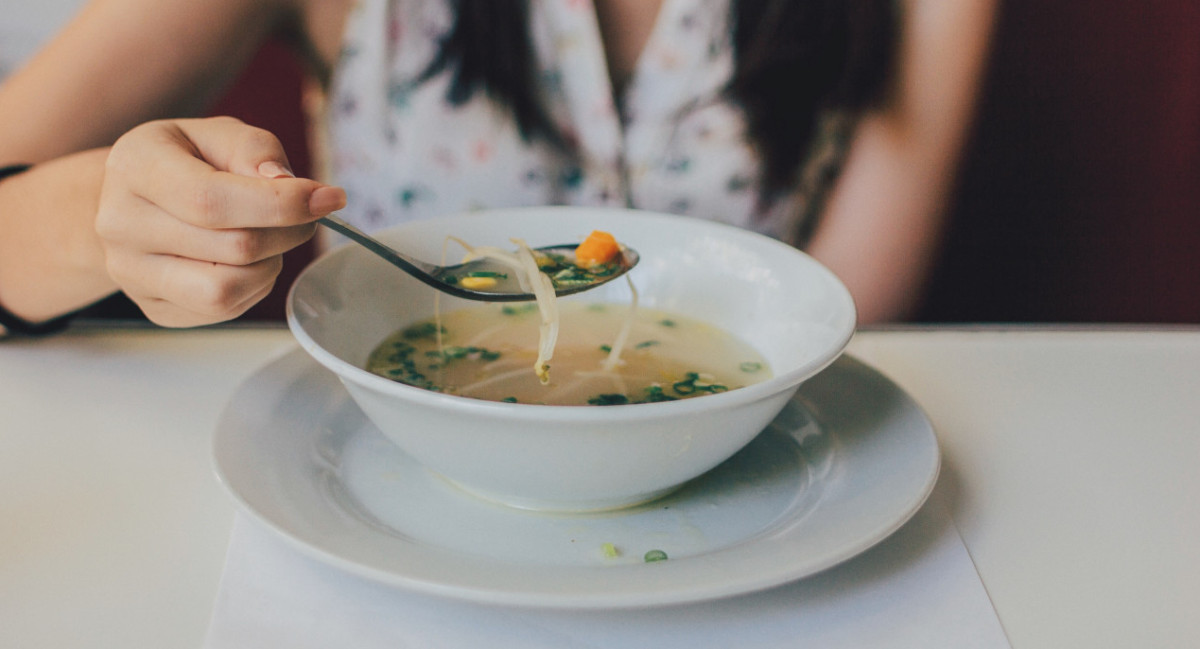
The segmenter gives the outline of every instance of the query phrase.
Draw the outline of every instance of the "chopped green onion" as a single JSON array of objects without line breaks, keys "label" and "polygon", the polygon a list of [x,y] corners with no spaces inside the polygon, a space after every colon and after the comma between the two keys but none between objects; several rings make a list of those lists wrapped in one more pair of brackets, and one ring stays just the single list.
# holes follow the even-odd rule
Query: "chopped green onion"
[{"label": "chopped green onion", "polygon": [[665,551],[658,549],[654,549],[645,553],[644,558],[644,562],[649,563],[653,562],[664,561],[668,559],[668,555]]},{"label": "chopped green onion", "polygon": [[432,358],[440,358],[446,362],[459,359],[468,358],[473,356],[479,360],[486,361],[494,361],[501,357],[501,352],[489,350],[485,348],[471,346],[467,347],[459,346],[449,346],[441,350],[430,350],[425,352],[426,356]]},{"label": "chopped green onion", "polygon": [[748,373],[752,373],[760,371],[763,367],[761,363],[755,362],[744,362],[739,365],[740,371]]},{"label": "chopped green onion", "polygon": [[[445,327],[439,328],[433,321],[427,321],[412,326],[404,330],[402,337],[407,340],[432,339],[439,333],[446,334]],[[403,343],[395,343],[398,345]]]},{"label": "chopped green onion", "polygon": [[645,402],[649,403],[670,401],[677,400],[677,398],[664,393],[662,386],[658,385],[652,385],[645,388],[646,394],[646,398]]},{"label": "chopped green onion", "polygon": [[587,400],[590,405],[604,406],[615,405],[624,405],[629,403],[629,399],[626,395],[618,393],[607,393],[598,395]]},{"label": "chopped green onion", "polygon": [[610,558],[615,558],[619,556],[619,553],[617,549],[614,544],[610,542],[607,542],[602,545],[602,551],[605,557]]},{"label": "chopped green onion", "polygon": [[504,315],[519,315],[532,312],[537,309],[536,303],[525,303],[527,304],[515,305],[505,305],[500,309]]},{"label": "chopped green onion", "polygon": [[555,286],[570,286],[594,282],[597,279],[611,276],[620,269],[620,265],[615,263],[582,268],[562,256],[548,256],[547,258],[539,260],[539,267],[541,271],[548,275]]},{"label": "chopped green onion", "polygon": [[698,392],[704,392],[712,394],[728,391],[728,387],[724,385],[708,383],[703,380],[697,372],[689,372],[685,374],[685,379],[674,383],[672,387],[677,394],[684,395],[689,395]]},{"label": "chopped green onion", "polygon": [[695,381],[699,378],[697,373],[693,372],[690,372],[685,375],[685,379],[674,383],[672,387],[676,393],[685,395],[694,393],[696,390]]}]

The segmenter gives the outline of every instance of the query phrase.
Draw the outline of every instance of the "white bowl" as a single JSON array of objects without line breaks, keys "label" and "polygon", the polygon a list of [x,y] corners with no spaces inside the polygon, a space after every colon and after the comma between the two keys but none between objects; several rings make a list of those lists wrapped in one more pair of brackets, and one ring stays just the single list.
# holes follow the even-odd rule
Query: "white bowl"
[{"label": "white bowl", "polygon": [[[644,306],[695,318],[722,328],[754,346],[772,366],[772,379],[723,393],[670,402],[598,407],[498,403],[437,393],[391,381],[362,369],[371,351],[398,327],[433,316],[435,292],[357,245],[347,244],[321,257],[300,275],[288,296],[288,324],[304,350],[339,377],[357,404],[384,435],[424,466],[479,496],[521,508],[580,511],[622,507],[653,499],[708,471],[744,447],[774,418],[803,382],[837,359],[852,336],[856,321],[854,304],[844,285],[827,269],[807,255],[781,242],[734,227],[691,218],[621,209],[553,207],[489,211],[407,224],[378,233],[379,238],[423,260],[440,261],[445,235],[455,235],[471,243],[512,248],[510,237],[522,237],[535,246],[577,241],[594,229],[605,229],[641,254],[641,262],[630,274]],[[569,299],[629,303],[626,282],[619,280]],[[442,311],[477,305],[442,295]]]}]

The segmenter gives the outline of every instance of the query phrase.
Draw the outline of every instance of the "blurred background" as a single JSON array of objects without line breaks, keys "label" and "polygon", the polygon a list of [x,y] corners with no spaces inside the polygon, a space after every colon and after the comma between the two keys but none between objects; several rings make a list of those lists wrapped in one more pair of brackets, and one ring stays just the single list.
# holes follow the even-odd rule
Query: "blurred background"
[{"label": "blurred background", "polygon": [[[915,319],[921,322],[1030,322],[1200,324],[1200,3],[1196,0],[1010,0],[1002,3],[978,115],[951,208],[949,228],[928,296]],[[283,140],[296,171],[311,171],[300,65],[282,45],[270,42],[212,112],[232,115],[275,132]],[[80,0],[0,1],[0,76],[70,16]],[[248,321],[281,318],[284,291],[309,254],[303,250],[292,253],[276,293],[245,316]],[[128,306],[113,301],[93,312],[120,316]]]},{"label": "blurred background", "polygon": [[943,256],[920,319],[931,321],[1022,321],[1200,323],[1200,3],[1195,0],[1088,0],[1010,0],[1003,2],[977,123],[961,176]]}]

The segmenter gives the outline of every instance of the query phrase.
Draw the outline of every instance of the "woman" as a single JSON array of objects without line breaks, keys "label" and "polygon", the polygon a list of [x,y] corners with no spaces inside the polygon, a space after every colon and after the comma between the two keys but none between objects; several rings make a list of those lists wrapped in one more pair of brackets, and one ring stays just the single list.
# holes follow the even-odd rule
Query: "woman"
[{"label": "woman", "polygon": [[[0,166],[32,162],[34,167],[0,180],[0,300],[11,328],[40,323],[122,289],[158,324],[188,327],[235,318],[270,291],[284,252],[313,236],[315,219],[338,208],[367,228],[484,205],[572,203],[628,205],[728,219],[799,244],[841,276],[857,299],[862,323],[902,318],[916,301],[938,239],[944,204],[970,117],[992,15],[992,0],[950,3],[939,0],[741,0],[562,0],[437,2],[352,0],[93,0],[48,47],[0,87]],[[200,113],[268,35],[286,29],[330,96],[332,167],[342,188],[291,176],[281,145],[272,135],[230,119],[177,119]]]}]

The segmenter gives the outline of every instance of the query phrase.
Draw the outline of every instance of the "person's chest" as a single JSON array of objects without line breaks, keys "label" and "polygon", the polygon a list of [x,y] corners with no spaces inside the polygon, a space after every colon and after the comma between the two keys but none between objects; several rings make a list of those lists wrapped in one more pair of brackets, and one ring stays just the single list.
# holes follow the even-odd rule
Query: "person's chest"
[{"label": "person's chest", "polygon": [[[474,209],[549,204],[631,207],[703,217],[782,235],[788,223],[761,212],[756,193],[759,160],[745,138],[744,117],[725,95],[732,69],[728,0],[663,0],[642,40],[624,41],[621,71],[611,71],[600,6],[586,0],[530,0],[528,32],[541,102],[569,144],[566,151],[525,139],[484,92],[476,92],[463,104],[446,101],[454,70],[427,77],[426,72],[455,20],[451,3],[365,0],[351,24],[330,109],[335,179],[347,187],[358,226],[373,230],[393,223]],[[612,83],[618,76],[626,76],[624,87]]]}]

